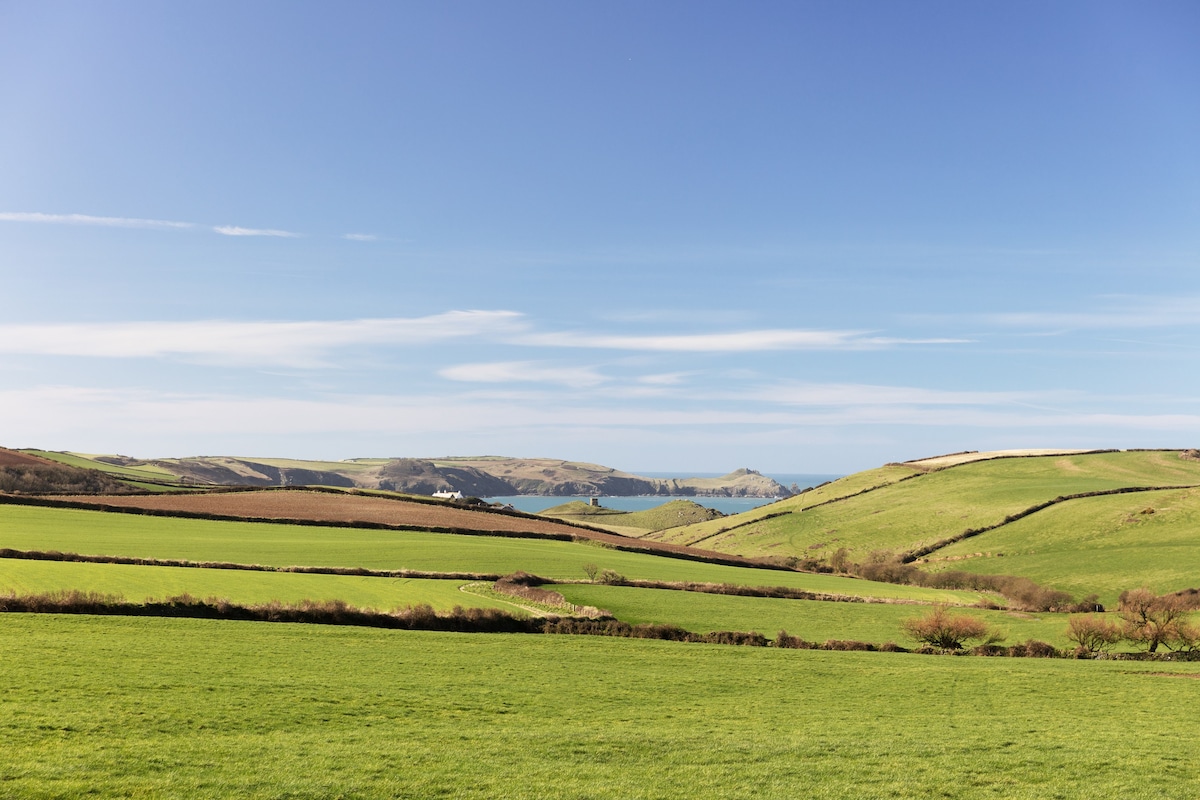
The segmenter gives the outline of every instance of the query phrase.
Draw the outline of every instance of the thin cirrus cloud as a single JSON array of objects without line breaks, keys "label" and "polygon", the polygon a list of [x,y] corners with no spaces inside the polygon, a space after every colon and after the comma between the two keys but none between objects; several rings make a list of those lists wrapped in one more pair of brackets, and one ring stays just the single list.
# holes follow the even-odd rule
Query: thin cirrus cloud
[{"label": "thin cirrus cloud", "polygon": [[591,367],[561,367],[549,366],[527,361],[462,364],[441,369],[437,374],[451,381],[489,383],[504,383],[525,382],[558,384],[574,388],[586,388],[604,383],[607,379]]},{"label": "thin cirrus cloud", "polygon": [[1107,296],[1094,299],[1094,308],[1078,311],[1007,311],[977,314],[942,314],[908,315],[908,320],[920,322],[986,324],[1001,328],[1016,329],[1023,328],[1055,331],[1154,328],[1200,325],[1200,296],[1185,295],[1174,297],[1142,296]]},{"label": "thin cirrus cloud", "polygon": [[900,345],[969,343],[968,339],[933,338],[929,339],[903,339],[868,335],[870,331],[840,330],[764,329],[718,333],[650,335],[622,335],[584,334],[569,332],[527,334],[516,340],[521,344],[555,347],[674,352],[753,352],[787,350],[857,350],[880,349]]},{"label": "thin cirrus cloud", "polygon": [[103,430],[128,438],[149,432],[157,436],[236,434],[294,434],[318,432],[365,432],[377,435],[441,432],[455,434],[497,430],[594,429],[660,430],[665,427],[685,428],[689,437],[697,426],[761,426],[778,431],[779,427],[822,427],[838,425],[886,425],[1029,429],[1033,428],[1179,432],[1200,432],[1200,415],[1096,412],[1083,414],[901,406],[858,407],[797,411],[762,409],[679,408],[541,404],[522,398],[506,401],[465,397],[408,396],[400,395],[289,397],[190,394],[61,386],[0,390],[0,418],[20,420],[23,436],[60,435],[65,430],[75,435]]},{"label": "thin cirrus cloud", "polygon": [[254,236],[288,238],[297,238],[301,235],[296,233],[277,229],[261,229],[247,228],[236,226],[214,226],[213,229],[216,233],[227,236]]},{"label": "thin cirrus cloud", "polygon": [[1037,398],[1031,392],[996,392],[943,390],[913,387],[860,384],[785,384],[751,391],[746,395],[760,401],[792,406],[942,406],[957,405],[970,406],[1026,404]]},{"label": "thin cirrus cloud", "polygon": [[0,222],[34,223],[135,229],[180,230],[208,230],[224,236],[252,236],[286,238],[298,238],[301,234],[284,230],[251,228],[230,225],[208,226],[190,222],[137,218],[87,215],[83,214],[50,214],[38,212],[0,212]]},{"label": "thin cirrus cloud", "polygon": [[35,212],[0,212],[0,221],[34,223],[150,229],[192,229],[198,227],[195,223],[164,220],[86,215],[82,214],[50,214]]},{"label": "thin cirrus cloud", "polygon": [[520,313],[507,311],[452,311],[424,317],[371,319],[340,321],[162,321],[103,323],[21,324],[0,325],[0,354],[116,358],[136,358],[182,356],[202,361],[241,365],[274,364],[294,366],[324,366],[323,357],[331,350],[353,346],[376,345],[404,346],[458,338],[508,335],[523,328]]}]

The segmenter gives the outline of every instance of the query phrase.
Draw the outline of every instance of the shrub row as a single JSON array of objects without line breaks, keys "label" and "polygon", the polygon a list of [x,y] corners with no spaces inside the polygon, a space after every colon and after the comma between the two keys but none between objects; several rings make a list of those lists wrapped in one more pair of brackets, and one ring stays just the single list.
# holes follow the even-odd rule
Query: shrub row
[{"label": "shrub row", "polygon": [[959,571],[930,573],[889,553],[875,553],[870,561],[860,564],[851,563],[834,553],[834,558],[845,572],[868,580],[941,589],[954,589],[993,592],[1004,596],[1016,609],[1037,612],[1062,612],[1073,613],[1105,610],[1094,594],[1076,602],[1071,593],[1040,586],[1026,577],[1003,575],[981,575]]},{"label": "shrub row", "polygon": [[862,597],[812,592],[791,587],[773,586],[748,586],[724,583],[673,581],[631,580],[618,576],[618,580],[610,580],[602,582],[631,587],[674,590],[725,595],[838,602],[894,602],[875,599],[868,600]]}]

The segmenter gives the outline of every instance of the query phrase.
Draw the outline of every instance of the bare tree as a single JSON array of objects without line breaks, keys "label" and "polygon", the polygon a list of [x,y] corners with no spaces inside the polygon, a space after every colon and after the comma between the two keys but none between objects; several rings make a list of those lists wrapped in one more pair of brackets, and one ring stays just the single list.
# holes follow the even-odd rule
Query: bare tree
[{"label": "bare tree", "polygon": [[1124,624],[1124,637],[1130,641],[1146,645],[1149,653],[1156,652],[1160,645],[1169,644],[1179,639],[1182,625],[1186,625],[1185,616],[1187,610],[1178,596],[1173,595],[1157,596],[1147,587],[1124,591],[1119,598],[1119,614]]},{"label": "bare tree", "polygon": [[1090,654],[1104,652],[1110,647],[1124,638],[1124,630],[1121,624],[1113,620],[1109,620],[1094,614],[1073,616],[1068,620],[1067,638],[1078,645],[1081,650]]}]

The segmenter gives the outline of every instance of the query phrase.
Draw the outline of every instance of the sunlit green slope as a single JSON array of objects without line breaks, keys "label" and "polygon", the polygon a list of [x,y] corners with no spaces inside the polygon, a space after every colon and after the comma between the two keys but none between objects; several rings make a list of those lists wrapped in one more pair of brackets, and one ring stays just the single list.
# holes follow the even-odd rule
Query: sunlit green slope
[{"label": "sunlit green slope", "polygon": [[[1181,458],[1178,451],[1131,451],[984,460],[924,473],[909,465],[861,473],[823,487],[826,494],[843,498],[818,505],[822,498],[813,492],[742,515],[664,532],[661,537],[670,541],[698,545],[711,550],[757,556],[769,555],[824,559],[844,547],[852,560],[865,560],[873,551],[909,552],[963,535],[964,531],[1002,524],[1006,518],[1061,496],[1134,487],[1200,486],[1200,462]],[[874,485],[882,476],[894,479],[889,484],[855,495],[847,489]],[[902,469],[915,477],[903,479]]]}]

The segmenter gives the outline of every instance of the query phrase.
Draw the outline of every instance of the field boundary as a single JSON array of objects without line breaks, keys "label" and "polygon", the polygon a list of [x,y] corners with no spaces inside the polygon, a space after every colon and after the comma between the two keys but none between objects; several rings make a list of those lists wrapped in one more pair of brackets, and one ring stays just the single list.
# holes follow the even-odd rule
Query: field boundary
[{"label": "field boundary", "polygon": [[497,581],[503,576],[498,573],[441,572],[400,569],[396,570],[376,570],[360,567],[282,566],[225,562],[197,561],[182,559],[163,559],[123,556],[93,555],[54,551],[25,551],[8,548],[0,548],[0,559],[129,565],[262,572],[333,575],[390,578],[464,580],[482,581]]}]

